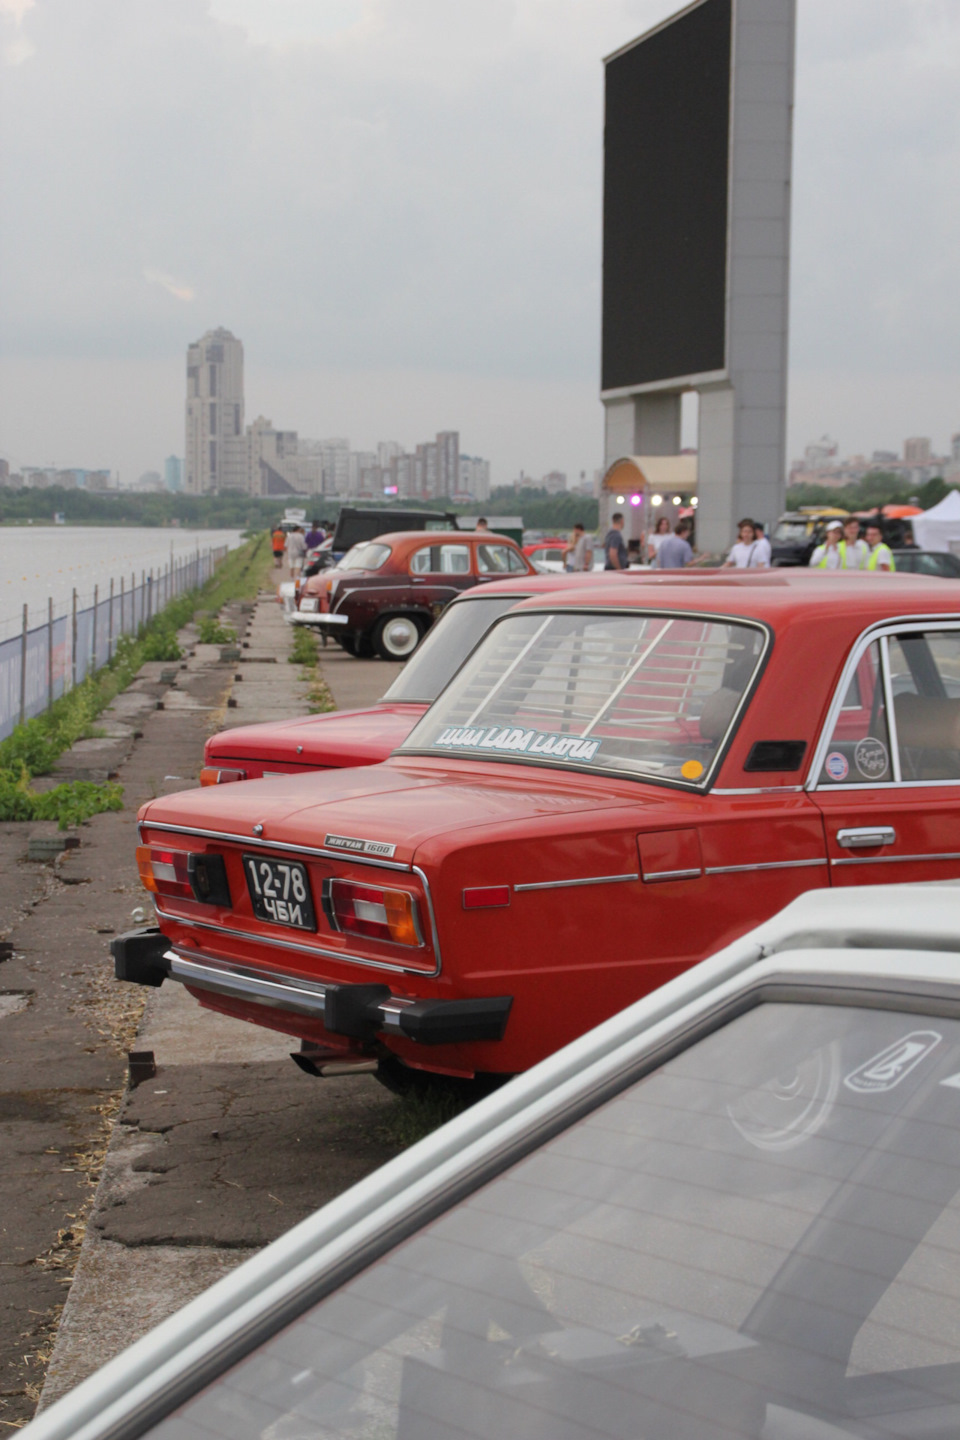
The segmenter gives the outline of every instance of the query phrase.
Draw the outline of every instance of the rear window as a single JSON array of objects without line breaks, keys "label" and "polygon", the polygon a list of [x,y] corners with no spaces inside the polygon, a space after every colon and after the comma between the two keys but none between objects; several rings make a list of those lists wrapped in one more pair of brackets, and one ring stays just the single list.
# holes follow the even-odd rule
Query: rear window
[{"label": "rear window", "polygon": [[448,753],[570,768],[596,769],[701,785],[708,783],[713,765],[740,712],[741,704],[765,649],[766,632],[757,624],[686,615],[564,611],[506,616],[492,630],[400,748],[424,753]]},{"label": "rear window", "polygon": [[342,570],[353,570],[374,571],[380,568],[391,554],[391,546],[373,542],[362,542],[351,548],[335,568]]},{"label": "rear window", "polygon": [[499,616],[514,607],[525,596],[511,595],[459,601],[449,607],[383,697],[384,701],[403,702],[433,702],[488,629]]}]

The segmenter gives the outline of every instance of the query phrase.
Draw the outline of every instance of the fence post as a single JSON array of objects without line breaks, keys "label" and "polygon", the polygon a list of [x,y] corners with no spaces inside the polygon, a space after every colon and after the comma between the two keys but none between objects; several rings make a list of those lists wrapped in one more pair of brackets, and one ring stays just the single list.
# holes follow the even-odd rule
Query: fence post
[{"label": "fence post", "polygon": [[48,599],[48,688],[47,709],[51,708],[53,703],[53,624],[53,600],[51,595]]},{"label": "fence post", "polygon": [[28,627],[28,607],[26,602],[23,606],[20,691],[19,724],[23,724],[25,720],[26,698],[27,663]]},{"label": "fence post", "polygon": [[71,688],[75,688],[77,681],[77,591],[73,587],[72,594],[71,648]]},{"label": "fence post", "polygon": [[131,615],[130,634],[135,633],[137,628],[137,613],[136,590],[135,571],[131,573],[131,585],[130,589],[131,603]]},{"label": "fence post", "polygon": [[122,574],[121,578],[120,599],[120,634],[121,638],[125,632],[124,628],[125,620],[125,578]]},{"label": "fence post", "polygon": [[94,672],[97,668],[98,657],[97,652],[98,606],[99,602],[98,597],[98,585],[94,585],[94,590],[92,632],[91,662],[90,669]]},{"label": "fence post", "polygon": [[108,654],[107,661],[109,664],[112,659],[114,616],[114,580],[112,577],[110,581],[109,602],[108,631]]}]

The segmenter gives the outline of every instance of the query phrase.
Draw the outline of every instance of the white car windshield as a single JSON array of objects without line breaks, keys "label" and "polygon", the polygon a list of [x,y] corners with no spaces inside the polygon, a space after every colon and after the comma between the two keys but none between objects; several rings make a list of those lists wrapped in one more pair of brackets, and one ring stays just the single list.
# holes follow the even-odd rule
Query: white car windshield
[{"label": "white car windshield", "polygon": [[334,568],[341,570],[356,570],[373,571],[379,569],[391,554],[391,547],[387,545],[373,542],[362,542],[352,547],[343,557]]},{"label": "white car windshield", "polygon": [[560,611],[509,615],[497,624],[406,740],[401,749],[614,772],[705,785],[737,715],[765,648],[766,632],[753,623],[677,614]]},{"label": "white car windshield", "polygon": [[658,1440],[863,1440],[864,1436],[943,1440],[960,1434],[960,1292],[957,1285],[960,1026],[957,1020],[845,1005],[767,1002],[693,1043],[397,1245],[282,1330],[148,1434],[151,1440]]}]

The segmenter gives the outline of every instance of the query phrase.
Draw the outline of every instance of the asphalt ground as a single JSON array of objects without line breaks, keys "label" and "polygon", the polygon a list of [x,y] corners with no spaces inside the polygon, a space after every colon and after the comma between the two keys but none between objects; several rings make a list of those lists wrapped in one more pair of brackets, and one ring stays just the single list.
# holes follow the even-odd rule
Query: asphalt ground
[{"label": "asphalt ground", "polygon": [[[195,784],[206,736],[215,728],[307,713],[308,684],[286,657],[291,638],[275,600],[266,597],[251,614],[224,617],[247,629],[240,661],[223,663],[218,647],[194,645],[191,627],[181,637],[195,650],[171,685],[165,664],[149,664],[101,721],[105,733],[75,746],[61,761],[59,778],[116,775],[125,787],[124,811],[96,817],[70,838],[80,843],[45,865],[26,860],[28,839],[57,833],[53,825],[0,825],[0,1427],[17,1428],[32,1416],[41,1390],[46,1405],[230,1268],[400,1149],[391,1120],[398,1103],[370,1076],[315,1080],[291,1064],[289,1038],[207,1012],[173,983],[147,993],[113,980],[109,936],[130,927],[147,901],[134,864],[136,810],[147,798]],[[379,699],[399,667],[376,660],[359,662],[332,645],[323,652],[322,671],[340,709]],[[127,1083],[127,1052],[152,1050],[157,1074],[132,1090]]]}]

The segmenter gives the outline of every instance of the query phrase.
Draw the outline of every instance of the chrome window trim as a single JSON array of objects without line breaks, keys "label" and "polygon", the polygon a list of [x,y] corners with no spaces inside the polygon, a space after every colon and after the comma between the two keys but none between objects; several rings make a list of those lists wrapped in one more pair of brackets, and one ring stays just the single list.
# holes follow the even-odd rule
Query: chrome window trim
[{"label": "chrome window trim", "polygon": [[[310,945],[299,941],[263,935],[172,913],[155,904],[155,910],[158,918],[195,930],[202,930],[286,951],[292,950],[314,957],[393,972],[433,978],[440,974],[440,957],[437,953],[434,969],[419,968],[339,951],[332,951],[319,945]],[[243,963],[232,961],[228,963]]]},{"label": "chrome window trim", "polygon": [[893,783],[899,785],[903,779],[899,759],[899,750],[890,667],[889,646],[889,633],[885,632],[880,638],[881,671],[888,736],[888,743],[890,748],[889,763],[893,776]]},{"label": "chrome window trim", "polygon": [[[748,684],[743,692],[709,767],[697,782],[586,763],[578,765],[564,758],[558,761],[539,756],[534,760],[527,756],[492,755],[464,750],[439,751],[435,748],[408,746],[404,740],[391,754],[402,758],[409,755],[434,759],[482,760],[486,763],[525,765],[538,770],[550,769],[573,773],[600,775],[633,783],[651,784],[698,794],[711,793],[711,781],[720,771],[732,741],[738,731],[743,713],[755,694],[768,662],[774,643],[773,629],[769,623],[755,617],[697,610],[672,611],[653,607],[596,605],[564,606],[561,612],[551,608],[545,600],[544,608],[528,609],[523,615],[579,614],[620,616],[635,615],[646,618],[682,619],[734,625],[760,632],[764,642]],[[508,611],[491,625],[470,655],[514,612]]]},{"label": "chrome window trim", "polygon": [[[875,623],[862,632],[853,646],[842,671],[810,762],[808,776],[803,788],[809,792],[821,790],[827,793],[836,790],[874,790],[914,784],[959,785],[960,780],[943,780],[932,782],[914,782],[899,780],[859,784],[837,785],[817,780],[822,772],[827,752],[849,683],[869,645],[890,635],[925,632],[934,626],[943,631],[960,631],[960,618],[940,613],[931,615],[913,615],[889,618]],[[895,721],[885,678],[885,701],[888,705],[888,733],[891,750],[891,767],[897,755],[896,774],[900,771]],[[888,676],[889,668],[882,648],[881,663],[884,676]]]},{"label": "chrome window trim", "polygon": [[719,796],[760,795],[767,794],[802,793],[805,788],[802,784],[782,785],[722,788],[718,787],[713,788],[710,793]]},{"label": "chrome window trim", "polygon": [[[637,1006],[561,1051],[454,1122],[430,1136],[306,1220],[189,1305],[186,1341],[172,1316],[33,1421],[34,1440],[133,1440],[280,1329],[398,1244],[558,1133],[720,1026],[765,1003],[829,1004],[955,1017],[960,1013],[960,988],[954,980],[910,979],[901,955],[895,975],[841,970],[790,969],[790,958],[774,955],[755,977],[745,974],[761,961],[767,947],[746,937],[696,969],[708,975],[683,976]],[[789,946],[789,930],[778,938]],[[770,933],[776,950],[776,924]]]},{"label": "chrome window trim", "polygon": [[590,885],[636,881],[642,877],[637,873],[585,877],[553,881],[523,883],[512,885],[515,893],[566,888]]}]

